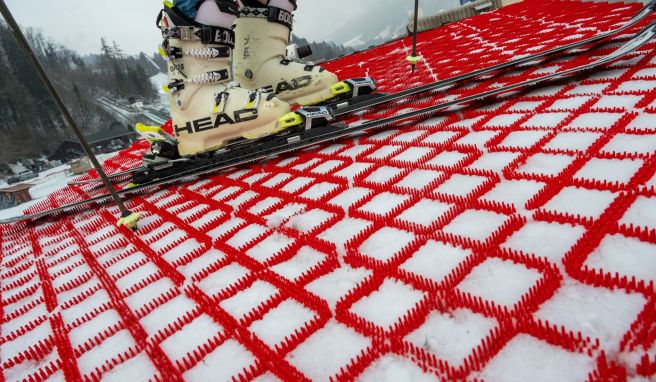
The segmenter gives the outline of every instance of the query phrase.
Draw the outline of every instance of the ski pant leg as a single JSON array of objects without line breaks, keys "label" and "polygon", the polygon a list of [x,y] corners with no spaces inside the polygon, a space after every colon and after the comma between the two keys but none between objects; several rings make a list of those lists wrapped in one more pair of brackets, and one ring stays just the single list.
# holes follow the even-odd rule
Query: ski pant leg
[{"label": "ski pant leg", "polygon": [[291,12],[296,9],[296,0],[240,0],[243,6],[252,7],[272,6],[283,9],[289,12]]},{"label": "ski pant leg", "polygon": [[[174,5],[186,16],[191,19],[199,22],[205,24],[220,26],[229,26],[234,19],[230,13],[223,11],[223,6],[230,3],[234,4],[237,0],[175,0]],[[253,7],[272,6],[291,12],[296,9],[296,0],[240,0],[243,6]],[[223,18],[218,15],[219,12],[223,14]]]},{"label": "ski pant leg", "polygon": [[202,24],[230,28],[236,18],[238,6],[237,0],[175,0],[174,5],[178,10],[182,12],[185,16]]},{"label": "ski pant leg", "polygon": [[196,3],[197,5],[198,0],[174,0],[174,6],[182,12],[186,16],[190,19],[195,19],[197,14]]}]

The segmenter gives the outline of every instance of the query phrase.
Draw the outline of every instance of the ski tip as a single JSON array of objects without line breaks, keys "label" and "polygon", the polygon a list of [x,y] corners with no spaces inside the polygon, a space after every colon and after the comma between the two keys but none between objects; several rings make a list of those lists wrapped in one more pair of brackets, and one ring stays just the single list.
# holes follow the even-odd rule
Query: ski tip
[{"label": "ski tip", "polygon": [[139,221],[141,217],[141,213],[132,213],[118,220],[117,224],[118,228],[124,226],[134,231],[136,231],[137,230]]}]

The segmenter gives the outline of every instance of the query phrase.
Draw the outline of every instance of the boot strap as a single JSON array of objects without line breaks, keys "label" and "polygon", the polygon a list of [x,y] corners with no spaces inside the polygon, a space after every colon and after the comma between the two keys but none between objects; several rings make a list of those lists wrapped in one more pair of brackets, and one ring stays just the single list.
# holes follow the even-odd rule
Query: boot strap
[{"label": "boot strap", "polygon": [[245,7],[240,8],[240,17],[249,17],[264,18],[268,21],[280,24],[292,29],[293,25],[293,14],[281,8],[270,6],[267,8]]},{"label": "boot strap", "polygon": [[170,38],[184,40],[199,41],[204,44],[210,44],[226,46],[234,50],[235,42],[235,33],[233,30],[214,26],[203,25],[202,27],[186,26],[167,28],[162,31],[166,38]]}]

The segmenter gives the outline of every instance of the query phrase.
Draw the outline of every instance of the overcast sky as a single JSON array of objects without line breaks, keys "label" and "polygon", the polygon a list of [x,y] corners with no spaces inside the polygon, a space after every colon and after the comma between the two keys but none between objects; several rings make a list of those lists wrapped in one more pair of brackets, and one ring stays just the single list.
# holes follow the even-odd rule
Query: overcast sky
[{"label": "overcast sky", "polygon": [[[126,53],[155,52],[160,41],[160,34],[155,25],[155,18],[162,5],[162,0],[59,0],[55,1],[37,0],[5,0],[20,25],[39,28],[56,41],[83,54],[99,52],[101,37],[105,37],[110,41],[116,41]],[[371,18],[376,16],[376,12],[385,12],[385,7],[381,7],[379,0],[299,0],[299,7],[295,17],[296,22],[294,33],[313,41],[327,40],[336,29],[346,27],[353,28],[353,36],[357,36],[357,27]],[[423,0],[425,7],[440,1],[430,0]],[[403,3],[412,4],[412,0],[395,0]]]}]

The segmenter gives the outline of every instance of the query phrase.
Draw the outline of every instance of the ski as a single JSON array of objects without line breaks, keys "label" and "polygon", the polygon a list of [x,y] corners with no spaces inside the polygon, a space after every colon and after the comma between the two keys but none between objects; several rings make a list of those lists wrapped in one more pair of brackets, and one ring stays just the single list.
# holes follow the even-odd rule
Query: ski
[{"label": "ski", "polygon": [[[628,21],[619,27],[585,39],[537,53],[516,58],[507,62],[476,70],[471,72],[391,94],[375,92],[377,86],[371,78],[355,78],[343,81],[350,89],[349,93],[353,97],[342,100],[334,100],[322,106],[326,107],[334,118],[343,117],[378,106],[384,105],[435,90],[440,90],[448,86],[506,69],[535,61],[560,53],[580,48],[603,40],[620,33],[634,26],[651,14],[656,11],[656,0],[650,2]],[[165,137],[161,137],[161,129],[155,138],[147,135],[153,132],[142,133],[138,124],[137,130],[149,141],[162,141],[172,137],[164,133]],[[108,176],[112,181],[123,176],[132,175],[146,167],[140,167]],[[304,122],[304,118],[295,115],[288,123],[288,127],[298,126]],[[80,186],[100,182],[99,178],[69,183],[69,185]],[[149,127],[141,125],[141,129],[149,129]]]},{"label": "ski", "polygon": [[[312,116],[322,114],[330,117],[330,111],[325,107],[316,107],[314,112],[306,111],[308,118],[305,123],[306,129],[298,129],[293,133],[283,136],[278,135],[235,148],[226,152],[219,152],[214,156],[189,160],[172,161],[159,167],[147,168],[134,173],[146,179],[152,179],[134,187],[118,190],[118,194],[124,196],[138,194],[152,189],[209,173],[222,173],[246,164],[267,160],[285,153],[291,152],[363,133],[363,132],[387,127],[396,123],[420,117],[429,117],[452,106],[463,104],[531,86],[548,81],[598,68],[614,61],[638,49],[656,37],[656,21],[650,24],[613,52],[590,62],[570,69],[519,82],[454,100],[401,114],[356,125],[347,125],[337,122],[315,127],[311,126],[319,121]],[[0,221],[0,225],[29,220],[33,220],[70,211],[109,199],[111,195],[105,194],[46,211],[16,217]]]},{"label": "ski", "polygon": [[[137,171],[143,168],[142,166],[134,168],[111,174],[107,174],[108,179],[113,182],[121,178],[127,177],[133,175]],[[99,178],[90,178],[92,179],[80,180],[74,180],[68,183],[69,186],[79,186],[96,183],[103,181]]]},{"label": "ski", "polygon": [[459,82],[465,81],[523,64],[538,60],[560,53],[581,48],[594,43],[598,42],[625,31],[634,26],[656,11],[656,0],[651,0],[651,2],[642,8],[639,12],[623,25],[619,27],[596,35],[585,39],[537,53],[515,58],[509,61],[473,71],[468,73],[437,81],[421,86],[412,88],[395,93],[381,96],[355,103],[347,101],[332,103],[328,106],[335,117],[341,117],[395,101],[401,100],[427,92],[441,89]]}]

